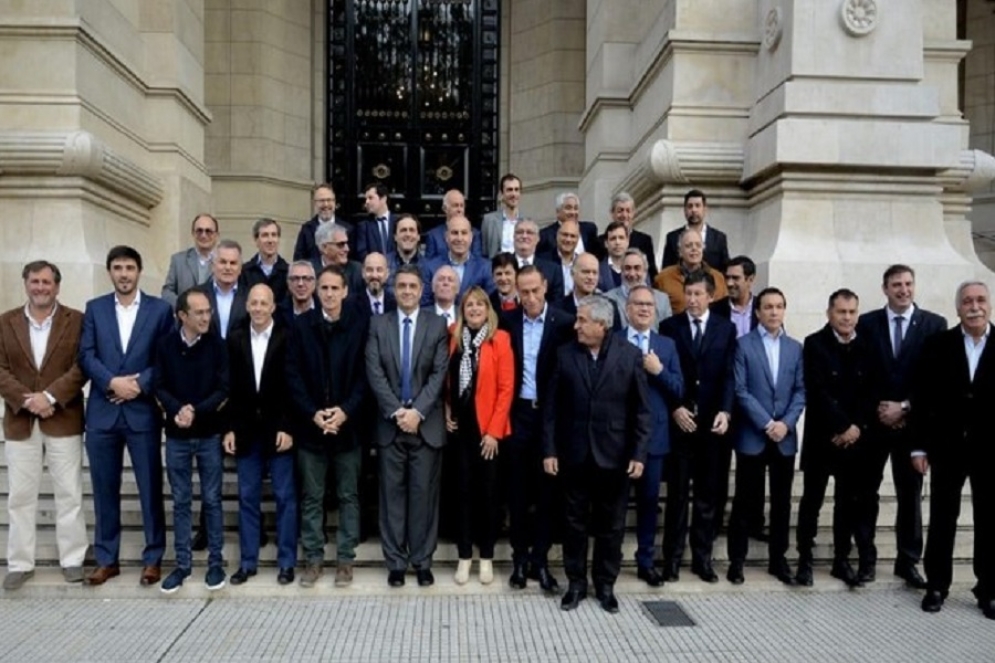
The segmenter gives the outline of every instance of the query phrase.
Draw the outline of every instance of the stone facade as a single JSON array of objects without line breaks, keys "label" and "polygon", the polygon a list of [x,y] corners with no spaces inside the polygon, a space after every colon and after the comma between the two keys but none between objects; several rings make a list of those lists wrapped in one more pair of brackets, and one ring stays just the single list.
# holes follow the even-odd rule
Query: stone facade
[{"label": "stone facade", "polygon": [[[502,10],[501,99],[501,168],[520,175],[527,185],[522,207],[543,221],[552,219],[554,194],[570,188],[581,192],[583,217],[605,225],[610,195],[624,188],[637,196],[640,227],[656,237],[681,224],[680,198],[693,185],[709,192],[712,223],[728,232],[734,251],[750,253],[761,266],[761,281],[786,286],[798,333],[820,324],[828,291],[847,284],[875,305],[880,272],[890,260],[906,261],[920,269],[920,298],[926,306],[951,314],[950,292],[960,278],[989,275],[974,253],[969,215],[972,192],[979,192],[973,218],[982,234],[995,227],[991,198],[995,24],[992,2],[965,0],[966,41],[958,40],[956,7],[947,0],[911,0],[900,9],[885,0],[503,0]],[[284,253],[290,252],[298,223],[310,216],[309,187],[324,178],[327,0],[111,0],[85,3],[0,1],[0,127],[0,199],[3,209],[0,273],[4,307],[20,302],[19,269],[26,260],[45,255],[65,268],[64,298],[75,304],[107,288],[102,261],[108,246],[126,241],[146,255],[146,288],[156,292],[170,254],[189,244],[189,222],[197,210],[213,211],[228,235],[252,249],[249,227],[261,215],[285,222]],[[965,86],[962,117],[958,88],[959,66],[966,53]]]}]

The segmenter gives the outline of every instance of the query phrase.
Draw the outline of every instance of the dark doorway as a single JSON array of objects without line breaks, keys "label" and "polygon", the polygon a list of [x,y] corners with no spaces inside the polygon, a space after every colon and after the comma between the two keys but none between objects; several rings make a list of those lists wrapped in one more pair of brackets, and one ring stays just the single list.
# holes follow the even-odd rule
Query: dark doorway
[{"label": "dark doorway", "polygon": [[443,219],[441,200],[448,189],[459,189],[466,196],[467,214],[474,222],[495,206],[497,181],[499,0],[330,0],[328,106],[330,123],[327,174],[334,186],[345,217],[363,213],[363,188],[371,182],[383,182],[389,188],[392,210],[416,213],[427,229]]}]

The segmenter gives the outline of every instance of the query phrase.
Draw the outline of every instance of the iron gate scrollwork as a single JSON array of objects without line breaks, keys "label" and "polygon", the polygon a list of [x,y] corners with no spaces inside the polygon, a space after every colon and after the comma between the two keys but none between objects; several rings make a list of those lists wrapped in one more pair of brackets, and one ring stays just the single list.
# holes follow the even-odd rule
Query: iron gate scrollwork
[{"label": "iron gate scrollwork", "polygon": [[428,227],[442,219],[441,201],[445,192],[454,188],[461,190],[467,198],[467,213],[474,221],[495,206],[498,156],[498,80],[499,0],[330,0],[328,105],[330,126],[327,170],[346,216],[362,213],[363,187],[372,182],[384,182],[390,191],[393,210],[415,212]]}]

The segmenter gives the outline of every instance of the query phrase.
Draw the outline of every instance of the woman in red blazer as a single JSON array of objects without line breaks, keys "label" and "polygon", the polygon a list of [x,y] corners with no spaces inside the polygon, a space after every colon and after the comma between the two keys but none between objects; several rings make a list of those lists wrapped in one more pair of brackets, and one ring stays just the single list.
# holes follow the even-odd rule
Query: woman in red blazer
[{"label": "woman in red blazer", "polygon": [[457,543],[459,559],[455,580],[462,585],[468,581],[474,542],[480,550],[480,580],[483,585],[493,581],[493,555],[498,526],[498,469],[497,460],[499,441],[510,434],[510,414],[514,385],[514,363],[509,334],[497,328],[497,316],[485,291],[479,287],[472,287],[462,298],[458,317],[451,335],[449,368],[446,397],[447,428],[450,433],[455,463],[457,494]]}]

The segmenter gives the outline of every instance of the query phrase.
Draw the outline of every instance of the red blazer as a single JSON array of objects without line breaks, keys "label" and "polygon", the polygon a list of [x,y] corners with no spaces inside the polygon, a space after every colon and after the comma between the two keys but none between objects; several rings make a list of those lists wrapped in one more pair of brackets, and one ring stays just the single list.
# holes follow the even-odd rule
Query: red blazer
[{"label": "red blazer", "polygon": [[[490,435],[499,440],[509,436],[511,432],[510,416],[514,387],[514,358],[509,334],[502,330],[497,330],[492,338],[481,345],[475,393],[475,406],[481,435]],[[457,343],[455,335],[451,335],[450,344],[450,357],[456,351]],[[454,395],[455,391],[450,384],[449,395]]]}]

